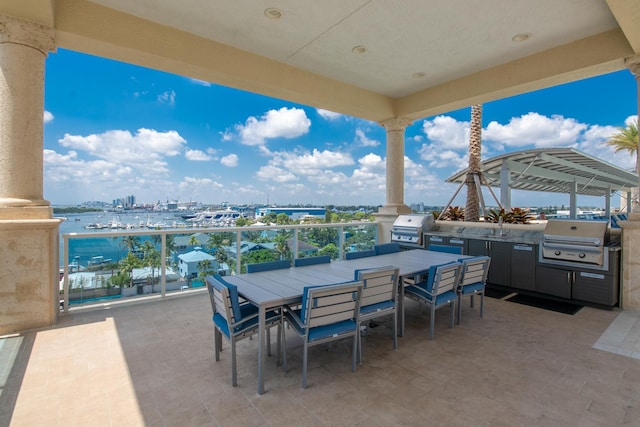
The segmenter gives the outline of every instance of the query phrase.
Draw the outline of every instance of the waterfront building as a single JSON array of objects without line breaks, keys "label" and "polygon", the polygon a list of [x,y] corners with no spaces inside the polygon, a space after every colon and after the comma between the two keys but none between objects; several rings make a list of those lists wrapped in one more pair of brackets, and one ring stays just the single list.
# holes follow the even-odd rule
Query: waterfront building
[{"label": "waterfront building", "polygon": [[326,214],[326,208],[310,207],[303,208],[283,207],[265,207],[261,208],[258,208],[256,212],[256,219],[259,219],[270,213],[280,214],[283,213],[289,216],[293,220],[298,220],[307,217],[314,217],[320,219],[324,219]]}]

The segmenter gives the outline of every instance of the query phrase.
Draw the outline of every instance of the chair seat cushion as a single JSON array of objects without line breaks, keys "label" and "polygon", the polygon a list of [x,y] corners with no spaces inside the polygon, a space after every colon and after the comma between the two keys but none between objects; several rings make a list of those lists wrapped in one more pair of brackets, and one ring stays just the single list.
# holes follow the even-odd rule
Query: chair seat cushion
[{"label": "chair seat cushion", "polygon": [[[340,335],[357,330],[355,320],[346,320],[334,324],[315,327],[316,328],[310,328],[308,340],[309,342],[333,336],[334,335]],[[299,335],[304,335],[305,329],[295,321],[290,321],[289,324],[296,330]],[[293,310],[299,318],[301,310]]]},{"label": "chair seat cushion", "polygon": [[463,286],[462,291],[462,295],[466,295],[474,293],[478,293],[483,291],[485,287],[483,283],[475,283]]},{"label": "chair seat cushion", "polygon": [[357,325],[355,321],[350,319],[328,325],[320,326],[314,328],[310,328],[309,331],[308,341],[310,342],[334,336],[337,336],[356,331]]},{"label": "chair seat cushion", "polygon": [[[246,329],[258,326],[258,308],[252,304],[247,303],[240,305],[241,318],[234,328],[234,333],[236,333]],[[230,337],[228,324],[225,318],[217,312],[213,317],[213,322],[228,339]],[[279,314],[273,311],[266,311],[266,324],[268,325],[278,318]],[[245,317],[254,316],[249,319],[242,321]]]},{"label": "chair seat cushion", "polygon": [[391,310],[396,306],[393,300],[387,300],[389,301],[384,301],[377,303],[361,307],[360,312],[361,315],[366,315],[380,311]]},{"label": "chair seat cushion", "polygon": [[[405,288],[405,293],[410,293],[415,295],[429,303],[433,303],[431,294],[422,287],[417,285],[412,285]],[[435,301],[435,305],[438,306],[442,304],[447,303],[458,297],[455,291],[447,291],[437,296]]]}]

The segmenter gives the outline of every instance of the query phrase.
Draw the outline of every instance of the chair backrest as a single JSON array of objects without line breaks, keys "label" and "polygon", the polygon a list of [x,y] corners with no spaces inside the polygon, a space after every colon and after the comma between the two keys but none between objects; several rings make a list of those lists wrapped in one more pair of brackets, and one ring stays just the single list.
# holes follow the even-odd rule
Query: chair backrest
[{"label": "chair backrest", "polygon": [[469,258],[459,260],[462,264],[460,276],[460,286],[464,286],[476,283],[481,283],[486,284],[487,277],[490,264],[490,257],[486,256],[481,256],[477,257]]},{"label": "chair backrest", "polygon": [[299,267],[327,263],[331,263],[331,257],[328,255],[324,256],[318,256],[302,258],[296,258],[294,261],[294,266]]},{"label": "chair backrest", "polygon": [[265,262],[261,263],[247,264],[247,273],[253,273],[280,269],[291,268],[291,260],[278,260],[276,261]]},{"label": "chair backrest", "polygon": [[379,244],[374,247],[376,254],[376,255],[380,255],[385,254],[400,252],[400,244],[397,242],[392,242],[390,243]]},{"label": "chair backrest", "polygon": [[303,291],[301,319],[304,324],[307,331],[311,328],[332,324],[343,321],[348,320],[358,321],[359,308],[363,284],[359,281],[354,281],[340,284],[323,286],[305,287]]},{"label": "chair backrest", "polygon": [[427,250],[448,253],[462,255],[464,249],[460,246],[453,246],[434,244],[430,244],[427,248]]},{"label": "chair backrest", "polygon": [[363,288],[360,306],[361,308],[387,301],[396,301],[399,275],[399,268],[391,266],[358,270],[355,271],[355,280],[363,281]]},{"label": "chair backrest", "polygon": [[461,268],[462,264],[459,262],[451,262],[445,264],[435,265],[431,266],[428,270],[418,273],[417,276],[427,277],[427,281],[416,285],[423,288],[435,298],[436,296],[449,291],[454,291],[458,288]]},{"label": "chair backrest", "polygon": [[229,327],[235,324],[237,320],[241,318],[241,314],[237,288],[236,286],[227,282],[220,275],[206,276],[206,281],[211,302],[214,318],[220,317],[226,321]]},{"label": "chair backrest", "polygon": [[352,252],[347,252],[344,257],[348,260],[349,260],[367,257],[373,256],[377,255],[375,249],[369,249],[371,250],[367,250]]}]

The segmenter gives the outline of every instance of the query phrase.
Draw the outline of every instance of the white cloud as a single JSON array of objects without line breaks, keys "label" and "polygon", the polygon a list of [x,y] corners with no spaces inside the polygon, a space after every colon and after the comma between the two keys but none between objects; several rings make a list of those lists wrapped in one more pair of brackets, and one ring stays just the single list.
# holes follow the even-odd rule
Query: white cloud
[{"label": "white cloud", "polygon": [[319,169],[330,169],[335,167],[348,166],[355,163],[348,153],[344,153],[326,150],[321,151],[314,149],[311,153],[281,152],[277,153],[271,163],[280,166],[297,174],[310,175],[316,174]]},{"label": "white cloud", "polygon": [[295,175],[289,172],[284,169],[270,165],[262,166],[256,173],[256,177],[260,180],[267,181],[271,181],[281,183],[290,181],[294,181],[298,179]]},{"label": "white cloud", "polygon": [[185,157],[187,160],[194,161],[207,161],[211,160],[211,156],[210,156],[202,151],[193,149],[188,149],[185,153]]},{"label": "white cloud", "polygon": [[54,120],[54,115],[50,112],[45,110],[43,114],[43,120],[44,124],[46,124]]},{"label": "white cloud", "polygon": [[245,125],[236,125],[236,129],[240,136],[242,144],[249,145],[265,145],[266,139],[281,138],[295,138],[308,133],[311,123],[304,110],[296,108],[288,109],[284,107],[279,110],[270,110],[260,118],[250,117],[246,120]]},{"label": "white cloud", "polygon": [[225,132],[220,132],[221,137],[222,141],[228,141],[232,140],[233,136],[232,132],[228,130],[223,131]]},{"label": "white cloud", "polygon": [[343,115],[341,114],[326,110],[322,109],[316,109],[317,113],[323,118],[331,121],[336,120],[342,117]]},{"label": "white cloud", "polygon": [[176,94],[174,90],[170,90],[172,91],[166,91],[161,94],[160,93],[157,97],[158,102],[168,104],[172,106],[176,104],[175,103]]},{"label": "white cloud", "polygon": [[127,130],[112,130],[99,134],[93,134],[86,136],[65,134],[58,142],[64,147],[84,152],[88,155],[100,158],[113,163],[130,166],[146,173],[166,173],[169,169],[164,157],[173,157],[181,153],[182,147],[187,142],[175,131],[160,132],[150,129],[139,129],[134,136]]},{"label": "white cloud", "polygon": [[225,156],[220,159],[221,164],[228,167],[236,167],[238,164],[238,160],[239,162],[238,156],[235,154],[230,154],[226,156]]},{"label": "white cloud", "polygon": [[469,135],[469,122],[463,121],[458,121],[449,116],[438,116],[431,120],[425,120],[423,124],[423,130],[427,138],[439,148],[450,149],[465,149],[468,147]]},{"label": "white cloud", "polygon": [[587,129],[587,125],[570,118],[566,118],[560,115],[554,115],[550,117],[544,116],[537,113],[529,113],[520,117],[514,117],[505,125],[492,121],[482,133],[483,141],[493,141],[501,145],[511,147],[526,147],[532,145],[539,148],[546,147],[566,147],[576,143],[583,132]]},{"label": "white cloud", "polygon": [[191,78],[190,81],[195,84],[207,87],[210,87],[212,84],[210,82],[193,78]]},{"label": "white cloud", "polygon": [[366,135],[364,131],[362,129],[358,128],[357,130],[356,128],[356,135],[355,142],[356,140],[356,145],[363,147],[372,147],[379,146],[380,142],[376,140],[369,139]]}]

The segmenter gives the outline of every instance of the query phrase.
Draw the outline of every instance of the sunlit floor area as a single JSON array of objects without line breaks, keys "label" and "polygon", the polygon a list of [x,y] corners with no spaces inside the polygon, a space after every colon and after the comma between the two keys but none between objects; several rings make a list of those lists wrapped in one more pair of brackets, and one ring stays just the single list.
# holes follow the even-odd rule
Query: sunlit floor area
[{"label": "sunlit floor area", "polygon": [[[288,373],[275,363],[275,355],[266,359],[266,394],[257,395],[257,339],[238,342],[238,387],[231,387],[230,350],[225,340],[220,362],[214,360],[211,309],[208,295],[202,291],[162,300],[76,311],[61,316],[57,326],[0,340],[0,426],[394,426],[593,426],[640,425],[640,360],[610,351],[594,348],[598,341],[612,347],[616,343],[604,335],[623,312],[582,307],[574,316],[486,297],[484,318],[478,317],[478,309],[464,305],[461,324],[450,330],[448,307],[437,310],[434,341],[428,339],[428,309],[408,299],[406,334],[393,351],[389,323],[367,328],[363,341],[363,364],[352,374],[350,342],[312,348],[309,358],[308,389],[301,389],[302,349],[292,330],[287,335]],[[624,334],[638,336],[623,318]]]}]

